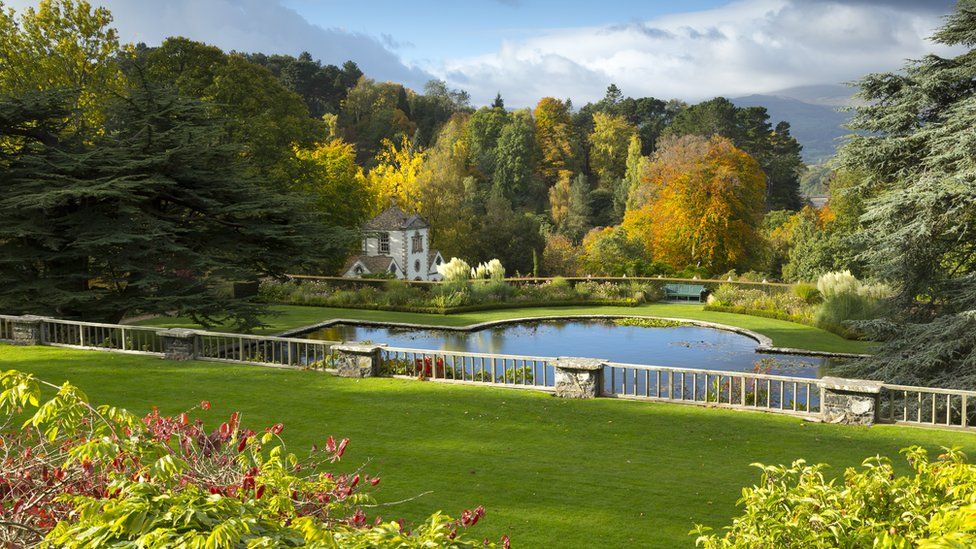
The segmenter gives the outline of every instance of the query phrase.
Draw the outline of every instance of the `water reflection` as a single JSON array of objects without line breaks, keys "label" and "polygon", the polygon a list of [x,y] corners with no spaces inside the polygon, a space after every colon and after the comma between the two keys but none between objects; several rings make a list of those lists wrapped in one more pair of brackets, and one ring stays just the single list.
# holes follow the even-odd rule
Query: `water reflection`
[{"label": "water reflection", "polygon": [[753,339],[733,332],[694,326],[684,326],[664,328],[619,325],[611,321],[597,320],[568,320],[531,322],[493,327],[473,332],[368,326],[349,324],[334,325],[306,335],[311,338],[338,341],[367,341],[408,348],[535,356],[574,356],[606,359],[615,362],[728,371],[751,371],[805,377],[820,377],[829,366],[826,360],[816,357],[755,353],[756,343]]}]

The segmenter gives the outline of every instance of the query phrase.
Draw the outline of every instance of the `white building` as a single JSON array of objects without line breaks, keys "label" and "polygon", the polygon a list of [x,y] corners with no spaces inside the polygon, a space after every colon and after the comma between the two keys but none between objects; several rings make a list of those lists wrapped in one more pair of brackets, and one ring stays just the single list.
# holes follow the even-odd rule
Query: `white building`
[{"label": "white building", "polygon": [[442,277],[437,271],[437,267],[444,262],[440,252],[430,249],[429,232],[429,224],[417,214],[408,215],[394,204],[363,225],[362,253],[350,258],[342,270],[343,276],[360,278],[365,275],[376,275],[389,272],[399,279],[440,281]]}]

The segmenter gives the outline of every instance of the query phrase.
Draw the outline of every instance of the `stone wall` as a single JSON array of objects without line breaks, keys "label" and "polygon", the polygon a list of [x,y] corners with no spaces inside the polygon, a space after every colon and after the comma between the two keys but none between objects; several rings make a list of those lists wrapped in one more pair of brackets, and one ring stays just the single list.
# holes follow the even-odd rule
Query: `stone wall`
[{"label": "stone wall", "polygon": [[605,360],[561,357],[555,361],[554,385],[555,396],[563,398],[574,398],[579,399],[594,398],[601,395],[602,389],[602,374]]},{"label": "stone wall", "polygon": [[826,377],[819,380],[822,391],[821,413],[824,422],[854,425],[871,425],[875,424],[878,397],[882,387],[880,383],[864,380],[856,380],[831,377]]}]

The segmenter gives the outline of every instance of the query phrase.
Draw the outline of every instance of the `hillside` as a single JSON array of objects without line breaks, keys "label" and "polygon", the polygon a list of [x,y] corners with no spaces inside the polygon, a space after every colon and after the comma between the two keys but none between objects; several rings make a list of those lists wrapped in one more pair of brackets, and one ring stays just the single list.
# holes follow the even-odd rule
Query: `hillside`
[{"label": "hillside", "polygon": [[[844,97],[836,94],[813,96],[803,99],[778,94],[756,94],[732,99],[733,103],[741,107],[761,106],[766,107],[773,123],[784,120],[790,123],[793,134],[803,146],[803,160],[809,164],[818,163],[833,155],[841,142],[841,138],[849,132],[842,126],[849,120],[849,114],[838,110]],[[796,95],[804,95],[805,88],[794,88],[779,93],[795,92]],[[825,94],[830,90],[819,90]]]}]

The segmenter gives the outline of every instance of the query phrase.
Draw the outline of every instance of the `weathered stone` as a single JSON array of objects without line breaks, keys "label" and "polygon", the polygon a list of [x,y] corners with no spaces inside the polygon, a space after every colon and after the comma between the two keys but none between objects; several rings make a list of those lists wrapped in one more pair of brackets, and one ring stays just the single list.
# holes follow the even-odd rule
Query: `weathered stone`
[{"label": "weathered stone", "polygon": [[878,398],[882,388],[882,384],[874,381],[825,377],[819,381],[822,391],[821,414],[824,422],[854,425],[874,425]]},{"label": "weathered stone", "polygon": [[12,322],[13,345],[40,345],[43,343],[41,325],[43,317],[31,315],[25,315]]},{"label": "weathered stone", "polygon": [[196,359],[196,331],[187,329],[171,329],[158,332],[162,340],[164,359],[180,361],[191,360]]},{"label": "weathered stone", "polygon": [[351,377],[355,378],[372,377],[379,374],[380,356],[379,354],[383,346],[349,343],[333,346],[332,348],[336,355],[336,365],[337,375],[341,377]]},{"label": "weathered stone", "polygon": [[555,396],[563,398],[575,398],[579,399],[594,398],[600,395],[602,387],[603,368],[606,361],[597,359],[590,359],[566,357],[560,357],[555,361],[554,368],[555,372],[554,377]]}]

